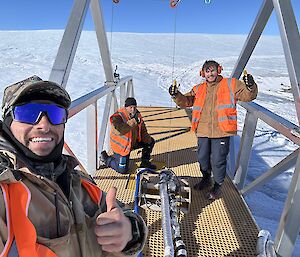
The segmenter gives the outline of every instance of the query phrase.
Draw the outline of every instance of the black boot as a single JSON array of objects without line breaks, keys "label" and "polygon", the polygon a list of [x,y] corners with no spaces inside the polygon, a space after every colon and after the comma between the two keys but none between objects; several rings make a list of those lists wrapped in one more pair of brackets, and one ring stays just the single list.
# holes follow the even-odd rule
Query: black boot
[{"label": "black boot", "polygon": [[148,143],[143,143],[142,148],[142,154],[141,159],[144,160],[150,160],[150,156],[154,146],[155,142],[156,141],[152,138],[151,137],[151,142],[147,144]]},{"label": "black boot", "polygon": [[155,170],[157,168],[156,165],[152,164],[149,160],[142,160],[140,166],[140,168],[147,168]]},{"label": "black boot", "polygon": [[100,163],[103,165],[107,166],[107,161],[109,157],[109,156],[105,150],[101,152],[100,157]]},{"label": "black boot", "polygon": [[214,200],[219,197],[219,196],[221,192],[221,184],[219,184],[215,182],[214,185],[210,191],[207,196],[208,200]]},{"label": "black boot", "polygon": [[203,177],[202,177],[201,181],[195,184],[194,187],[195,190],[199,190],[199,191],[205,188],[210,186],[211,184],[211,174],[209,173],[204,173]]}]

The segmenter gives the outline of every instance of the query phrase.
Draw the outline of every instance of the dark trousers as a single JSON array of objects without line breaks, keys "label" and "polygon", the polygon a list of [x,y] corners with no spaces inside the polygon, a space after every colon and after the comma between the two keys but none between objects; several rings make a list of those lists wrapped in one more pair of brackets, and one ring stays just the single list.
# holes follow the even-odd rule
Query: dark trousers
[{"label": "dark trousers", "polygon": [[213,171],[214,181],[219,184],[222,184],[225,178],[226,172],[227,160],[227,156],[229,152],[230,137],[216,138],[198,137],[198,160],[200,167],[201,173],[202,171],[203,176],[208,176]]},{"label": "dark trousers", "polygon": [[[116,153],[114,153],[113,156],[110,156],[107,161],[107,166],[108,166],[120,173],[128,173],[129,163],[130,152],[128,155],[124,156],[122,156]],[[142,148],[142,154],[141,161],[149,161],[151,153],[155,144],[155,140],[152,138],[150,139],[152,139],[150,143],[139,142],[136,148],[134,149]]]}]

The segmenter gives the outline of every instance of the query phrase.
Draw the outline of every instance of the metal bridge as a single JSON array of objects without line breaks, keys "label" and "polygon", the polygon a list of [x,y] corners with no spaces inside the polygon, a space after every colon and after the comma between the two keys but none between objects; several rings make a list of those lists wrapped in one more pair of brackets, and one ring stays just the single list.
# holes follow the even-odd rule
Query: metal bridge
[{"label": "metal bridge", "polygon": [[[255,256],[253,243],[258,231],[246,206],[243,202],[243,195],[250,193],[261,185],[290,168],[295,167],[294,173],[280,221],[274,244],[276,252],[278,256],[290,257],[293,253],[294,245],[300,229],[300,175],[300,161],[298,149],[285,158],[250,184],[245,186],[250,155],[258,118],[300,146],[300,127],[253,102],[241,104],[247,112],[237,160],[235,157],[235,149],[231,143],[229,175],[231,174],[232,181],[228,179],[223,190],[224,197],[212,203],[207,202],[199,192],[192,192],[192,209],[196,212],[191,212],[190,216],[182,217],[181,224],[193,256]],[[103,189],[108,189],[101,177],[106,179],[121,189],[125,180],[115,174],[109,174],[107,170],[94,172],[98,169],[98,156],[103,148],[108,129],[108,119],[110,114],[124,104],[126,96],[134,96],[133,77],[126,77],[115,81],[111,62],[101,8],[100,0],[74,0],[74,5],[59,48],[49,79],[58,83],[64,87],[66,86],[88,8],[90,8],[94,23],[106,80],[105,84],[98,89],[73,101],[70,110],[70,117],[85,109],[87,109],[88,172],[95,176]],[[239,78],[249,59],[255,47],[272,12],[275,11],[279,28],[292,89],[298,120],[300,120],[300,39],[294,12],[290,0],[262,0],[262,5],[246,40],[242,51],[232,72],[231,77]],[[191,184],[195,183],[196,178],[200,173],[195,162],[195,137],[186,131],[190,138],[187,148],[179,145],[177,140],[172,143],[172,151],[170,164],[179,174],[183,173],[191,178]],[[150,236],[146,250],[146,255],[153,256],[162,256],[159,254],[152,254],[153,248],[162,243],[160,235],[158,216],[151,216],[146,212],[148,223],[150,227]],[[98,115],[97,108],[97,101],[102,97],[106,97],[106,101],[101,124],[99,132],[97,122]],[[154,158],[158,160],[166,158],[167,150],[163,148],[163,144],[158,143],[155,149]],[[127,193],[128,198],[119,199],[129,203],[133,198],[129,189]],[[177,161],[179,154],[183,154],[186,167]],[[156,118],[155,110],[145,109],[145,117],[151,111]],[[225,229],[220,231],[212,224],[218,224]],[[184,133],[168,140],[178,139],[185,136]],[[164,136],[156,133],[154,127],[152,131],[156,137]],[[72,155],[71,150],[66,143],[65,148]],[[247,232],[236,229],[246,227]],[[217,242],[211,242],[211,238],[218,238]],[[120,96],[115,92],[120,86]],[[185,117],[181,111],[173,111]],[[219,251],[224,248],[223,255]],[[229,197],[236,200],[229,201]],[[248,236],[245,241],[241,239]],[[224,220],[219,220],[220,216]],[[190,126],[186,123],[185,127]]]},{"label": "metal bridge", "polygon": [[[189,116],[186,110],[173,108],[161,107],[138,107],[143,116],[149,132],[155,139],[157,143],[155,145],[152,156],[154,162],[164,165],[169,163],[168,167],[172,169],[177,175],[187,178],[191,191],[191,203],[187,213],[181,214],[180,219],[180,229],[182,233],[182,239],[186,246],[187,252],[187,256],[219,257],[224,256],[236,256],[243,257],[256,256],[257,237],[259,230],[254,221],[252,216],[236,188],[230,179],[226,178],[225,182],[222,188],[222,196],[218,199],[212,202],[205,197],[209,190],[197,191],[193,190],[193,185],[198,182],[201,174],[197,160],[197,139],[194,133],[190,131],[190,121]],[[139,161],[141,157],[137,149],[131,153],[132,162],[130,166],[133,173],[130,177],[127,189],[126,187],[128,175],[122,175],[109,168],[104,169],[102,168],[97,171],[94,177],[98,185],[105,191],[114,186],[118,188],[118,193],[117,197],[126,204],[133,205],[135,184],[135,163]],[[163,237],[161,212],[145,208],[140,211],[149,229],[149,234],[147,244],[143,252],[143,256],[147,257],[160,256],[164,256]]]}]

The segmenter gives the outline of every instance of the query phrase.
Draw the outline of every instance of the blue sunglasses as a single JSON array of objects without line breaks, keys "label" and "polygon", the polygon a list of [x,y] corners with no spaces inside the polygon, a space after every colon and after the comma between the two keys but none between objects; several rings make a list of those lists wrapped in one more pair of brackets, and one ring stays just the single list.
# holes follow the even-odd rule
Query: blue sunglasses
[{"label": "blue sunglasses", "polygon": [[49,121],[52,125],[57,125],[66,123],[68,114],[67,110],[64,108],[54,104],[34,103],[26,103],[26,104],[14,106],[12,110],[12,114],[13,120],[24,123],[32,124],[33,125],[38,123],[43,115],[44,114],[46,115]]}]

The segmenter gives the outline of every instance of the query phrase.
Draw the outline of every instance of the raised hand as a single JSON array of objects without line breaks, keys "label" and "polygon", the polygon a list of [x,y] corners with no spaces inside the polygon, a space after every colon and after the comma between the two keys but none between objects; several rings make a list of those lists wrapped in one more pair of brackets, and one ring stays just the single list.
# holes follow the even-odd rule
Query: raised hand
[{"label": "raised hand", "polygon": [[140,113],[137,109],[135,113],[133,116],[133,117],[139,125],[140,121],[141,123],[141,120],[139,116],[139,112]]},{"label": "raised hand", "polygon": [[116,200],[116,196],[117,188],[111,188],[106,195],[106,199],[107,211],[99,215],[96,220],[95,232],[97,239],[98,243],[102,246],[103,251],[110,252],[121,252],[132,238],[132,230],[130,220],[124,214],[122,210],[119,206]]},{"label": "raised hand", "polygon": [[169,94],[172,96],[176,96],[178,92],[178,87],[177,86],[176,79],[169,88]]},{"label": "raised hand", "polygon": [[254,80],[253,76],[250,74],[246,74],[248,73],[244,74],[243,79],[243,80],[248,88],[252,88],[255,83]]}]

